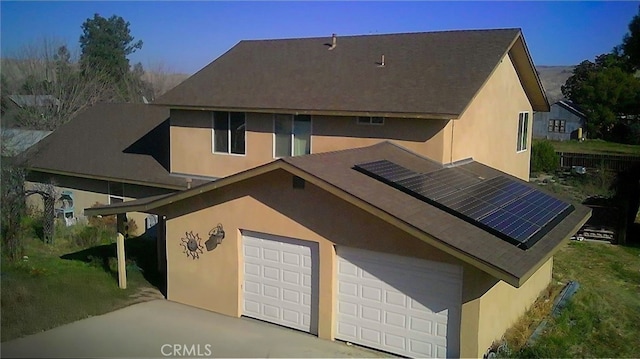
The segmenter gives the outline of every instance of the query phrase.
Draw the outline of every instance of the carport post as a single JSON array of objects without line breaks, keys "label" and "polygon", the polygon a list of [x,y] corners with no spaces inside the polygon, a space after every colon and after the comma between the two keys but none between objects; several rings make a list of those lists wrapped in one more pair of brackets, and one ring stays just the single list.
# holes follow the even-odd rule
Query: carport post
[{"label": "carport post", "polygon": [[125,252],[124,239],[124,235],[120,233],[117,233],[116,244],[117,242],[117,253],[118,269],[118,273],[119,287],[122,289],[126,289],[127,285],[126,280],[126,265]]}]

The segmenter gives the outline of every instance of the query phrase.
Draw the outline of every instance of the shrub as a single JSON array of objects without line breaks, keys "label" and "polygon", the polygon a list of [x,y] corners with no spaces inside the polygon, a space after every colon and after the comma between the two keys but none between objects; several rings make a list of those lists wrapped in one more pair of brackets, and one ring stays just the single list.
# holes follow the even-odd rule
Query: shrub
[{"label": "shrub", "polygon": [[101,232],[98,227],[90,226],[86,226],[81,229],[73,236],[74,244],[82,248],[86,248],[95,246],[99,244],[101,240],[100,236]]},{"label": "shrub", "polygon": [[531,163],[531,172],[552,172],[556,170],[559,166],[559,157],[555,151],[554,147],[550,142],[546,141],[537,141],[532,144]]},{"label": "shrub", "polygon": [[[111,234],[115,235],[117,228],[117,215],[109,215],[107,216],[99,216],[89,217],[88,222],[90,226],[94,226],[106,231]],[[122,233],[128,236],[126,237],[131,237],[137,233],[138,228],[137,224],[135,220],[128,218],[125,228],[126,233]],[[91,207],[103,206],[103,204],[97,202]]]}]

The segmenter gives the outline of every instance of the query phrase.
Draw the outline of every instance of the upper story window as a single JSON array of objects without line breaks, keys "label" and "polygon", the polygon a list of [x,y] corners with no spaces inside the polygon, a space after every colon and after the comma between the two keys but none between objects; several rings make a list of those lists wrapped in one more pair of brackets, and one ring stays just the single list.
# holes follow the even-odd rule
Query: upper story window
[{"label": "upper story window", "polygon": [[548,132],[566,133],[565,132],[565,124],[566,124],[565,120],[554,119],[550,119],[548,125]]},{"label": "upper story window", "polygon": [[375,117],[365,116],[361,116],[357,118],[357,123],[363,125],[383,125],[384,123],[384,117]]},{"label": "upper story window", "polygon": [[518,152],[527,150],[528,134],[528,128],[529,112],[519,112],[518,124],[517,147]]},{"label": "upper story window", "polygon": [[215,111],[213,114],[213,152],[218,153],[239,154],[244,155],[246,152],[245,135],[246,127],[245,113],[237,112]]},{"label": "upper story window", "polygon": [[274,157],[280,157],[295,156],[309,154],[311,153],[311,115],[292,115],[276,114],[274,117],[274,130],[275,140]]}]

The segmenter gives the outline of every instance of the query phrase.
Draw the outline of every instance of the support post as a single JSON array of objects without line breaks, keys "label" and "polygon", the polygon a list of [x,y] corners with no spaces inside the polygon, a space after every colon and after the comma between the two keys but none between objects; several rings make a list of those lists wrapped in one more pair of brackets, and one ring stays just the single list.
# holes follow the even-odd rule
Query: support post
[{"label": "support post", "polygon": [[117,253],[118,269],[118,273],[119,287],[122,289],[126,289],[127,285],[126,280],[126,263],[125,252],[124,237],[121,233],[117,233],[117,240],[116,238],[117,246]]}]

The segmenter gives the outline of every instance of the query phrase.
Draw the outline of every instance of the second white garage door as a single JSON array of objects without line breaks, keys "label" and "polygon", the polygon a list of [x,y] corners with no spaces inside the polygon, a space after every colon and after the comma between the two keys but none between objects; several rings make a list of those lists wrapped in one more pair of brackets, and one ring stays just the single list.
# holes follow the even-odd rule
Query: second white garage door
[{"label": "second white garage door", "polygon": [[461,281],[462,269],[458,266],[338,246],[338,314],[336,338],[389,352],[411,357],[454,357],[459,355],[459,331],[461,300]]},{"label": "second white garage door", "polygon": [[312,333],[317,334],[318,281],[317,274],[317,243],[276,236],[244,231],[243,236],[244,270],[243,293],[243,315]]}]

